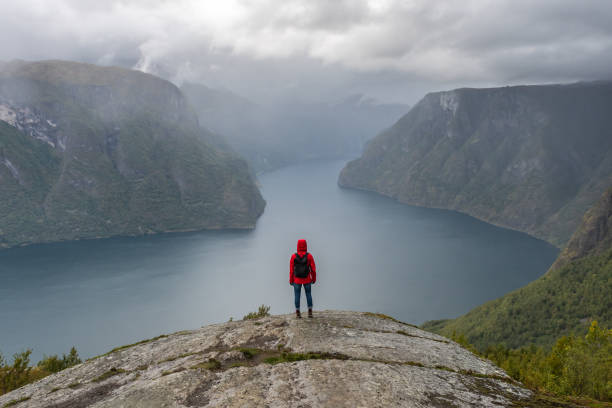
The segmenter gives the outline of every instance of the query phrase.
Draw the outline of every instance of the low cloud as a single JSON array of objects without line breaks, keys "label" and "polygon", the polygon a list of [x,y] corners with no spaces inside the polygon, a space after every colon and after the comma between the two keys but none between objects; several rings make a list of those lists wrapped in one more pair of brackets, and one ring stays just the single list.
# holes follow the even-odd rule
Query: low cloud
[{"label": "low cloud", "polygon": [[167,77],[176,82],[199,81],[261,96],[267,92],[284,93],[287,89],[323,97],[335,92],[352,92],[358,88],[392,98],[401,98],[387,82],[389,77],[397,80],[396,89],[408,96],[424,87],[439,88],[464,85],[548,82],[609,78],[612,53],[612,2],[606,1],[540,0],[536,2],[523,0],[413,1],[374,0],[368,1],[280,0],[204,2],[197,0],[158,1],[21,0],[17,2],[5,2],[0,19],[0,33],[3,43],[0,49],[0,59],[65,59],[128,66]]}]

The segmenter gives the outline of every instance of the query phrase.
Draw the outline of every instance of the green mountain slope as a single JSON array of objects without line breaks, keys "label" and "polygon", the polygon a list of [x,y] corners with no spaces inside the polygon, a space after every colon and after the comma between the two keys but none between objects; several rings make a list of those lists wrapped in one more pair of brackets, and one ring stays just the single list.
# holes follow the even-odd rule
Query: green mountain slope
[{"label": "green mountain slope", "polygon": [[532,343],[549,346],[559,337],[574,332],[583,334],[591,321],[596,319],[604,327],[612,327],[612,188],[606,191],[600,199],[585,215],[582,223],[556,262],[544,276],[524,287],[478,307],[458,319],[426,322],[422,327],[449,336],[454,332],[465,334],[470,342],[480,349],[492,344],[502,344],[514,348]]},{"label": "green mountain slope", "polygon": [[566,244],[583,214],[612,182],[612,82],[593,82],[568,85],[525,86],[484,89],[464,89],[428,94],[391,128],[371,141],[361,158],[351,162],[343,169],[338,182],[343,186],[375,191],[408,204],[457,210],[494,224],[526,232],[561,247]]},{"label": "green mountain slope", "polygon": [[0,245],[6,247],[18,244],[122,235],[135,235],[167,231],[179,231],[212,228],[251,228],[263,210],[264,202],[244,161],[231,152],[212,147],[214,136],[199,127],[197,119],[178,89],[170,83],[150,75],[124,69],[58,61],[28,62],[17,61],[5,64],[0,71],[0,140],[2,144],[0,170],[0,231]]},{"label": "green mountain slope", "polygon": [[12,242],[27,241],[37,229],[36,225],[44,222],[44,213],[43,206],[45,198],[58,178],[60,170],[60,158],[49,145],[39,142],[19,131],[5,122],[0,121],[0,183],[2,200],[0,204],[0,246],[5,246]]}]

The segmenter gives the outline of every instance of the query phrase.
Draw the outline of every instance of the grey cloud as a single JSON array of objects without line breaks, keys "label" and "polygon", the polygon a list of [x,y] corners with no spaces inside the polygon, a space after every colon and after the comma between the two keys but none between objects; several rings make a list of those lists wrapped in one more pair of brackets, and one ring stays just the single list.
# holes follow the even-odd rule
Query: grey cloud
[{"label": "grey cloud", "polygon": [[0,59],[41,59],[56,58],[133,67],[161,75],[175,81],[198,81],[247,93],[249,97],[278,98],[288,94],[316,98],[366,91],[382,98],[400,99],[411,103],[423,90],[457,86],[496,85],[525,82],[550,82],[609,78],[612,59],[612,3],[604,0],[523,0],[415,1],[373,0],[368,1],[292,0],[229,0],[221,2],[145,0],[120,1],[66,0],[22,0],[18,2],[5,2],[0,19]]}]

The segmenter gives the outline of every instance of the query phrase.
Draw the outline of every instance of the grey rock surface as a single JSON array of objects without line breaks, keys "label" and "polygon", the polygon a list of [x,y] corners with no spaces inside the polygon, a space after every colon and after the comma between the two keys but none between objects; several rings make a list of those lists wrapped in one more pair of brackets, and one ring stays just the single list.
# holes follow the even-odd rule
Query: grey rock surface
[{"label": "grey rock surface", "polygon": [[314,319],[295,319],[291,314],[207,326],[197,330],[180,332],[122,347],[7,394],[0,396],[0,406],[24,399],[12,406],[62,408],[93,407],[401,407],[455,406],[462,407],[508,406],[531,398],[531,392],[509,378],[505,372],[488,361],[481,359],[452,341],[382,315],[353,312],[327,311],[316,313]]}]

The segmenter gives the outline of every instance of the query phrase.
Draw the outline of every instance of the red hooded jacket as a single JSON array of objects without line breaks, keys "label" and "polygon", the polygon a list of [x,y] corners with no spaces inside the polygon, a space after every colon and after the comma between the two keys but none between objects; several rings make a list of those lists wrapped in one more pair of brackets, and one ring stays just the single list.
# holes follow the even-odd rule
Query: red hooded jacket
[{"label": "red hooded jacket", "polygon": [[[307,257],[310,268],[310,274],[305,278],[294,277],[293,267],[294,265],[295,253],[291,255],[290,263],[289,280],[290,284],[296,283],[300,284],[315,283],[316,281],[316,267],[313,256],[309,252]],[[300,257],[304,256],[307,251],[307,243],[305,239],[301,239],[297,241],[297,252]]]}]

